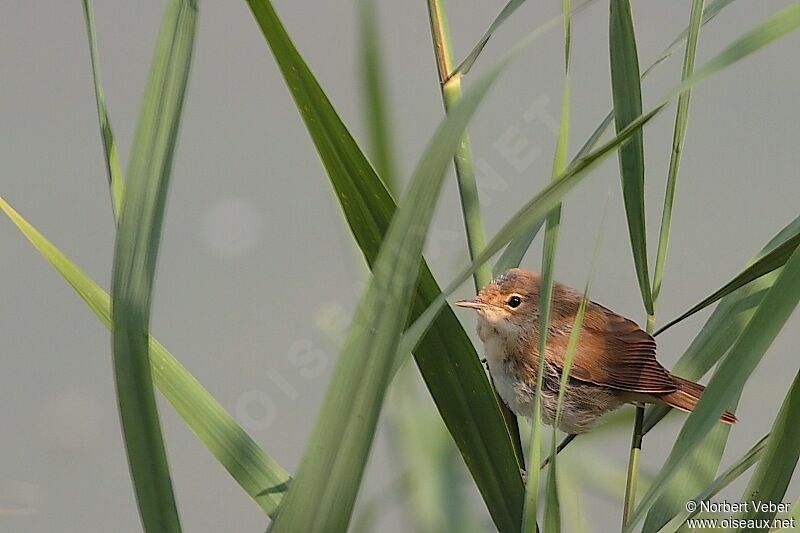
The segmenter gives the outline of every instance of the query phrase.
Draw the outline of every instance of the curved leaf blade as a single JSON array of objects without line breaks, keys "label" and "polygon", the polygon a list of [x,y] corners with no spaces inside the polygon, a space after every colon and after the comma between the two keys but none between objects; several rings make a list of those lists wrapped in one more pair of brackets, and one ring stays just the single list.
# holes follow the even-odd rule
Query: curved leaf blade
[{"label": "curved leaf blade", "polygon": [[[616,129],[618,133],[642,113],[642,102],[638,55],[629,0],[611,0],[609,26],[611,77]],[[654,311],[648,266],[644,193],[645,175],[643,133],[639,130],[618,153],[623,195],[634,262],[643,302],[648,315],[652,315]]]},{"label": "curved leaf blade", "polygon": [[[691,94],[691,90],[687,90],[679,96],[674,127],[671,153],[659,235],[655,268],[653,276],[652,295],[655,307],[661,289],[666,263],[666,258],[669,242],[676,184],[687,129]],[[703,12],[704,0],[693,0],[681,79],[684,80],[692,74],[694,68],[697,45]]]},{"label": "curved leaf blade", "polygon": [[[290,480],[288,475],[273,458],[266,454],[236,421],[214,398],[155,338],[150,337],[150,362],[154,383],[199,439],[268,516],[273,516]],[[0,208],[39,252],[71,286],[105,327],[111,329],[111,308],[109,295],[89,278],[68,258],[0,197]]]},{"label": "curved leaf blade", "polygon": [[149,362],[149,324],[152,292],[167,190],[194,42],[197,8],[193,1],[175,1],[168,3],[141,111],[128,174],[129,178],[117,232],[112,279],[112,329],[115,379],[119,409],[128,459],[144,529],[149,532],[179,532],[180,527],[158,415]]},{"label": "curved leaf blade", "polygon": [[318,420],[298,470],[270,531],[275,533],[300,531],[309,532],[343,531],[347,529],[377,426],[378,419],[396,360],[399,356],[397,347],[411,308],[425,240],[449,162],[459,145],[465,128],[496,76],[484,79],[452,109],[434,135],[419,163],[406,193],[393,218],[377,258],[370,283],[359,305],[327,391]]},{"label": "curved leaf blade", "polygon": [[[420,372],[496,523],[508,525],[504,529],[517,529],[521,515],[523,486],[509,433],[483,368],[469,338],[453,312],[448,309],[440,315],[414,353]],[[369,266],[375,265],[379,248],[396,208],[394,201],[366,159],[286,33],[271,4],[264,0],[250,0],[249,5],[275,57],[324,165],[352,232]],[[423,260],[411,315],[416,318],[442,292]]]},{"label": "curved leaf blade", "polygon": [[453,74],[459,74],[466,75],[469,71],[488,42],[492,35],[526,0],[509,0],[492,22],[485,32],[462,62],[454,70]]}]

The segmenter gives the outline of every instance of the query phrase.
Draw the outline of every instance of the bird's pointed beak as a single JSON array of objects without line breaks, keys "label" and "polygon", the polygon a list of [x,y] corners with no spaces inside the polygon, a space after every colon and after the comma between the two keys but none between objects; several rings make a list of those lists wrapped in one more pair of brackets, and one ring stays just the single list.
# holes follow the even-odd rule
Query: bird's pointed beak
[{"label": "bird's pointed beak", "polygon": [[476,297],[455,302],[455,305],[460,307],[476,309],[483,309],[487,307],[487,304],[480,300],[480,298],[476,296]]}]

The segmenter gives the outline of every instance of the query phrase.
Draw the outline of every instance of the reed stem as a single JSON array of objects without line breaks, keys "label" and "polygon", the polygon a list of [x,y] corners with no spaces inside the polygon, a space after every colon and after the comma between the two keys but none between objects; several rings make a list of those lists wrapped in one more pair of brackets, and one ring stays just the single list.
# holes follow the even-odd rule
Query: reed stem
[{"label": "reed stem", "polygon": [[[468,249],[471,261],[475,259],[485,247],[486,243],[485,229],[482,217],[469,137],[465,132],[454,157],[454,163],[466,233]],[[446,14],[442,0],[427,0],[433,45],[442,98],[446,113],[460,101],[462,95],[461,74],[451,75],[455,67]],[[495,389],[495,395],[506,423],[520,468],[525,466],[517,419],[504,403]],[[490,264],[486,263],[476,270],[473,277],[476,292],[491,281],[492,276]]]}]

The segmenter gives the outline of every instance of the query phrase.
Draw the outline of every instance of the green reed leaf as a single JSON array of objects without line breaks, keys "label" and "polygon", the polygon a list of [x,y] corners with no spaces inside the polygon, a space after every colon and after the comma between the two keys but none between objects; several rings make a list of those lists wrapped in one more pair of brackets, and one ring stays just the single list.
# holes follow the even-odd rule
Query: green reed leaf
[{"label": "green reed leaf", "polygon": [[[441,315],[414,352],[414,357],[441,415],[461,453],[496,524],[504,530],[517,528],[521,517],[523,486],[509,433],[483,368],[469,338],[453,312],[449,309]],[[250,0],[249,5],[270,46],[329,176],[352,232],[369,265],[374,265],[378,251],[396,207],[394,201],[366,159],[286,33],[271,4],[263,0]],[[440,289],[427,266],[423,261],[411,314],[415,318],[440,294]]]},{"label": "green reed leaf", "polygon": [[[219,461],[268,516],[273,516],[288,485],[290,478],[274,459],[265,453],[225,409],[214,398],[155,338],[150,337],[150,362],[153,379],[156,386],[199,439]],[[0,197],[0,208],[39,252],[67,281],[104,326],[111,329],[111,307],[109,295],[103,290],[7,203]]]},{"label": "green reed leaf", "polygon": [[[642,102],[638,55],[629,0],[611,0],[609,31],[612,91],[614,102],[614,112],[617,133],[642,114]],[[648,269],[644,193],[645,175],[643,133],[639,130],[618,153],[623,195],[634,262],[643,302],[648,315],[653,315],[653,304]]]},{"label": "green reed leaf", "polygon": [[149,361],[149,330],[151,299],[167,192],[194,42],[197,8],[195,1],[176,1],[169,2],[163,21],[137,128],[117,232],[112,279],[112,329],[115,379],[119,409],[130,470],[145,531],[158,532],[181,531],[157,411]]},{"label": "green reed leaf", "polygon": [[343,531],[347,529],[375,433],[378,419],[398,354],[397,347],[411,308],[425,240],[449,162],[459,145],[465,128],[496,76],[484,78],[452,109],[433,136],[416,168],[408,188],[393,218],[374,265],[372,278],[360,302],[330,383],[316,424],[297,472],[270,531],[274,533],[299,531],[310,532]]}]

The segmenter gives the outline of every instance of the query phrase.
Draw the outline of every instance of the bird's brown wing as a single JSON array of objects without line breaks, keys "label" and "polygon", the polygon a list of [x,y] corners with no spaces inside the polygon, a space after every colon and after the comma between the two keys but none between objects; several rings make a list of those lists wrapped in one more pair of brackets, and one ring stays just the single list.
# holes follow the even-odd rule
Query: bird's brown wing
[{"label": "bird's brown wing", "polygon": [[[597,304],[592,303],[588,306],[569,376],[579,380],[620,390],[648,394],[662,394],[675,391],[677,387],[669,372],[656,361],[656,343],[651,336],[639,328],[637,324]],[[575,318],[575,308],[571,310],[562,308],[553,314],[548,337],[548,360],[563,368],[569,338]]]}]

